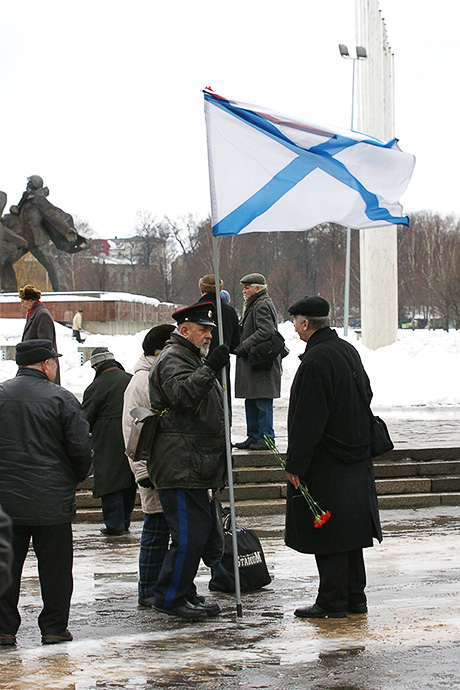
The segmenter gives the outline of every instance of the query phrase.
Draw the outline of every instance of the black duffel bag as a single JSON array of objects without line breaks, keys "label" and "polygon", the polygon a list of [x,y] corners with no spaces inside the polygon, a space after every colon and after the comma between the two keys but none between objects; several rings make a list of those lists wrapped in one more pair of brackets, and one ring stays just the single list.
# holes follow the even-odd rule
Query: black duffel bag
[{"label": "black duffel bag", "polygon": [[[261,544],[255,532],[251,529],[245,529],[237,526],[237,539],[240,587],[242,592],[257,590],[271,583],[271,579],[266,564]],[[235,586],[232,535],[230,529],[231,522],[229,509],[225,509],[223,522],[224,532],[224,552],[221,562],[211,568],[212,576],[208,586],[211,591],[230,592],[235,592]]]},{"label": "black duffel bag", "polygon": [[252,368],[256,370],[269,370],[278,356],[281,355],[287,354],[287,350],[285,347],[285,342],[283,337],[278,331],[274,331],[268,340],[253,346],[249,353],[249,362]]}]

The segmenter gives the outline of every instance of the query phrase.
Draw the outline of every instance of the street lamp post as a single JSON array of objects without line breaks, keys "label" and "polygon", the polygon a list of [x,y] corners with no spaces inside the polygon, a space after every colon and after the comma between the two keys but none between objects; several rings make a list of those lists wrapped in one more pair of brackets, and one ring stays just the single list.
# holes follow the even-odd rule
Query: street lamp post
[{"label": "street lamp post", "polygon": [[[351,227],[346,227],[346,254],[345,277],[344,302],[344,335],[348,336],[349,306],[350,274],[351,238]],[[355,62],[362,59],[367,59],[367,52],[365,48],[361,46],[356,46],[356,57],[352,57],[349,53],[347,46],[343,44],[339,44],[339,49],[341,57],[353,60],[352,91],[351,122],[351,128],[353,131],[354,123],[354,112],[355,90]]]}]

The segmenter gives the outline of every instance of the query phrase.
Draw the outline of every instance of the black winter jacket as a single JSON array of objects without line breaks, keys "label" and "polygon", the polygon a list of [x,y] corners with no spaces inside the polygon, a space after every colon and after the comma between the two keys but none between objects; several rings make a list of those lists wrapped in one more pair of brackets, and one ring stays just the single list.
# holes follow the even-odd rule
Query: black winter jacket
[{"label": "black winter jacket", "polygon": [[199,348],[179,334],[174,333],[152,366],[149,381],[151,407],[168,410],[161,418],[154,442],[151,461],[148,465],[149,476],[157,489],[176,488],[218,488],[224,485],[226,471],[224,419],[222,389],[212,369],[202,364]]},{"label": "black winter jacket", "polygon": [[75,515],[75,490],[77,483],[88,475],[91,464],[91,446],[88,422],[80,404],[73,394],[58,385],[51,383],[43,372],[26,367],[20,367],[15,378],[0,384],[0,503],[16,525],[53,525],[71,521]]}]

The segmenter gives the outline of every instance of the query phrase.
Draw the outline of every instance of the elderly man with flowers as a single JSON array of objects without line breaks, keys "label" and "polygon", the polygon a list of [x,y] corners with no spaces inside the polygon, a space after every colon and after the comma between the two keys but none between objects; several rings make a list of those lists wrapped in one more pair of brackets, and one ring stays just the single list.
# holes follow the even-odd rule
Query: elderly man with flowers
[{"label": "elderly man with flowers", "polygon": [[[344,618],[349,614],[362,614],[368,612],[365,592],[366,576],[362,548],[373,546],[373,538],[382,539],[370,445],[370,422],[369,405],[372,395],[369,380],[356,349],[330,328],[329,305],[325,299],[315,296],[300,299],[288,309],[294,317],[294,327],[299,336],[307,345],[291,388],[288,417],[288,447],[285,467],[288,481],[285,544],[298,552],[315,554],[320,580],[315,604],[296,609],[295,615],[302,618]],[[311,509],[301,490],[305,484],[326,517],[319,522],[312,516]]]}]

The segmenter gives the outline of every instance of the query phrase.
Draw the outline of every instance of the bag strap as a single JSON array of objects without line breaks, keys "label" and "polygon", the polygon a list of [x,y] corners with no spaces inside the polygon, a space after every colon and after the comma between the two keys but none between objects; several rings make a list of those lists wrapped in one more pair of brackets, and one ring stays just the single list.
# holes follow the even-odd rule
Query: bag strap
[{"label": "bag strap", "polygon": [[371,408],[369,403],[361,387],[358,382],[357,377],[357,373],[354,367],[352,362],[345,353],[341,353],[344,359],[350,367],[351,374],[361,398],[363,401],[367,411],[370,417],[371,421],[375,418]]}]

